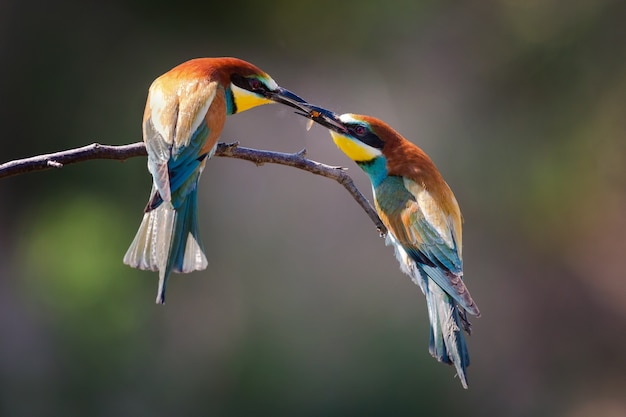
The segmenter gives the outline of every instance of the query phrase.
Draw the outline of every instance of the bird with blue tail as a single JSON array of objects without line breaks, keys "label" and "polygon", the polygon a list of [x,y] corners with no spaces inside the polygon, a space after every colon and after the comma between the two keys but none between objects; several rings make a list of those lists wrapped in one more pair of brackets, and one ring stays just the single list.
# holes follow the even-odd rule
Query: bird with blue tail
[{"label": "bird with blue tail", "polygon": [[281,87],[265,72],[248,62],[235,58],[199,58],[182,63],[159,77],[150,86],[143,119],[143,137],[148,153],[148,169],[153,179],[151,194],[139,229],[124,258],[124,263],[132,267],[146,270],[159,271],[159,282],[156,302],[164,305],[166,288],[171,272],[184,273],[205,269],[208,263],[198,231],[197,206],[198,181],[207,161],[214,153],[227,116],[242,112],[260,105],[277,102],[301,110],[298,104],[304,101],[293,93]]},{"label": "bird with blue tail", "polygon": [[429,351],[437,360],[454,366],[463,387],[467,389],[467,368],[470,363],[464,332],[471,333],[471,326],[466,313],[479,317],[480,312],[463,281],[462,242],[462,216],[455,196],[432,161],[419,147],[407,140],[383,121],[369,116],[353,114],[338,115],[321,107],[306,105],[307,111],[298,113],[328,128],[335,144],[367,174],[372,185],[376,211],[387,229],[386,243],[393,247],[401,268],[420,288],[426,297],[430,326],[430,338]]}]

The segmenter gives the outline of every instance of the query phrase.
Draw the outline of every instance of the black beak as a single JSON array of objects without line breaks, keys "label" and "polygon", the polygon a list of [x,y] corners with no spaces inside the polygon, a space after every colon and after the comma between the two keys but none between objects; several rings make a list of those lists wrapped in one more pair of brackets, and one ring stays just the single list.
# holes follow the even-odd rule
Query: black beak
[{"label": "black beak", "polygon": [[305,100],[288,90],[281,87],[279,87],[275,90],[268,92],[267,97],[273,101],[290,106],[300,111],[305,112],[307,111],[307,107],[305,107],[307,104]]},{"label": "black beak", "polygon": [[275,90],[268,93],[268,98],[276,102],[284,104],[297,109],[296,113],[312,120],[327,128],[340,133],[348,133],[347,129],[341,121],[336,113],[325,109],[321,107],[309,104],[305,100],[288,90],[281,87],[279,87]]},{"label": "black beak", "polygon": [[336,132],[344,134],[349,132],[337,114],[324,108],[312,105],[303,102],[299,107],[304,111],[301,113],[297,112],[297,113],[314,121],[327,128]]}]

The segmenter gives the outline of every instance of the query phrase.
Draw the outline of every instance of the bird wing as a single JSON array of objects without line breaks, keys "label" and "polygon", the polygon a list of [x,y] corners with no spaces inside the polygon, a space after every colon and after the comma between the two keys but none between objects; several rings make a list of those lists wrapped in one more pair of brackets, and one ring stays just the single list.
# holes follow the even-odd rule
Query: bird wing
[{"label": "bird wing", "polygon": [[[187,187],[193,187],[199,174],[198,169],[203,162],[200,153],[209,135],[209,129],[206,122],[206,115],[218,91],[218,82],[204,79],[191,78],[187,80],[174,79],[163,76],[156,80],[151,86],[144,116],[143,130],[148,156],[148,167],[159,195],[155,195],[148,207],[155,208],[162,200],[171,201],[177,190],[183,191],[183,196]],[[173,200],[173,206],[177,206]]]},{"label": "bird wing", "polygon": [[454,213],[446,213],[433,196],[426,188],[412,180],[403,178],[403,188],[408,193],[399,206],[399,211],[392,215],[386,216],[390,229],[398,241],[426,274],[441,288],[470,313],[478,315],[479,311],[471,297],[463,281],[463,267],[461,251],[461,231],[460,214]]}]

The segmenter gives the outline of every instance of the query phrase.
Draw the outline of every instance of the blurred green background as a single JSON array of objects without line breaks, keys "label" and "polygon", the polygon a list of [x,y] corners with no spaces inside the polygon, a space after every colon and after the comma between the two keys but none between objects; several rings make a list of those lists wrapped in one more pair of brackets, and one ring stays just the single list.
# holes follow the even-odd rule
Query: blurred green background
[{"label": "blurred green background", "polygon": [[[293,169],[219,158],[209,161],[201,182],[201,228],[210,264],[206,271],[172,278],[165,308],[154,305],[157,275],[124,267],[121,260],[138,227],[151,184],[144,157],[123,162],[92,161],[52,171],[0,180],[0,416],[168,416],[412,416],[626,416],[626,43],[626,2],[614,0],[542,1],[492,0],[477,2],[392,0],[225,2],[3,0],[0,5],[0,118],[4,133],[0,162],[92,143],[123,144],[138,141],[146,90],[154,78],[181,62],[199,56],[237,56],[259,65],[283,86],[313,102],[340,112],[359,112],[379,116],[429,153],[456,194],[465,216],[465,279],[482,312],[469,342],[472,365],[469,370],[470,389],[464,392],[452,368],[438,363],[428,355],[427,313],[422,293],[401,273],[392,253],[361,209],[337,183]],[[306,122],[281,105],[263,107],[229,118],[222,139],[253,147],[288,152],[307,148],[312,159],[345,166],[368,198],[371,194],[365,175],[336,149],[324,128],[305,129]]]}]

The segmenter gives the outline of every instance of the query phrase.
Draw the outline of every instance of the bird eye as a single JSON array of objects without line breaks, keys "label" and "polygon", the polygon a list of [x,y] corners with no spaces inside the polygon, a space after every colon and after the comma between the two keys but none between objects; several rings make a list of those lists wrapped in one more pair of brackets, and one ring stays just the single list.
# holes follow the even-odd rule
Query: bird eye
[{"label": "bird eye", "polygon": [[253,78],[249,79],[249,85],[252,90],[261,90],[263,89],[263,85],[260,80],[259,80],[256,78]]},{"label": "bird eye", "polygon": [[358,136],[362,136],[366,134],[366,129],[365,127],[361,125],[358,125],[354,127],[354,131]]}]

